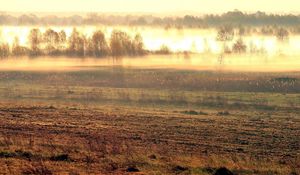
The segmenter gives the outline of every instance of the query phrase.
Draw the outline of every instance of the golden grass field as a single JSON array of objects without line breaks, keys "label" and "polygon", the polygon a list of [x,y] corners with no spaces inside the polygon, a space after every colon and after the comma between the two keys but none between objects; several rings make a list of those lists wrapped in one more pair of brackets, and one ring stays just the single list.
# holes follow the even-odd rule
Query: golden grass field
[{"label": "golden grass field", "polygon": [[195,71],[190,71],[167,69],[136,69],[116,67],[99,67],[89,70],[59,71],[0,71],[0,174],[68,174],[72,175],[83,174],[198,174],[211,175],[220,167],[226,167],[235,174],[270,175],[295,175],[300,173],[300,74],[296,72],[266,73]]}]

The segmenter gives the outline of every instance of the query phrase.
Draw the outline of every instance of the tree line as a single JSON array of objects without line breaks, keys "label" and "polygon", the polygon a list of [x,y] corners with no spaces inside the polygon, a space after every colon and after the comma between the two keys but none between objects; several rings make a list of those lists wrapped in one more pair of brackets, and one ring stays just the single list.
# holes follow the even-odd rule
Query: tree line
[{"label": "tree line", "polygon": [[[247,50],[252,54],[265,54],[266,52],[265,48],[261,47],[262,48],[256,48],[258,47],[254,45],[256,44],[251,43],[248,45],[244,42],[243,37],[245,34],[245,28],[241,27],[240,27],[236,29],[234,28],[230,25],[225,25],[218,28],[216,40],[222,43],[223,45],[223,53],[226,54],[232,54],[230,53],[239,54],[243,54],[247,52]],[[271,35],[276,37],[279,42],[284,44],[284,43],[288,42],[289,38],[289,32],[286,28],[280,27],[275,27],[271,28],[271,27],[267,30],[268,32],[264,34],[267,35]],[[233,38],[237,38],[233,43],[231,47],[228,44],[228,42],[231,42],[235,39]],[[260,29],[265,31],[265,28]]]},{"label": "tree line", "polygon": [[39,29],[35,28],[30,31],[28,38],[28,46],[21,46],[19,40],[16,36],[12,45],[5,43],[0,44],[0,57],[19,56],[40,56],[44,55],[51,56],[60,56],[83,57],[99,57],[112,56],[116,57],[123,56],[138,56],[146,54],[148,51],[145,50],[142,36],[140,34],[136,34],[133,38],[125,32],[117,30],[112,31],[111,36],[109,40],[107,40],[104,33],[100,30],[95,31],[90,37],[88,37],[79,32],[75,27],[68,38],[64,30],[62,30],[59,32],[49,29],[42,33]]},{"label": "tree line", "polygon": [[54,15],[42,16],[38,16],[34,14],[26,14],[19,16],[14,16],[4,13],[0,14],[0,25],[57,25],[61,26],[70,25],[74,26],[79,25],[131,25],[156,26],[171,27],[196,27],[200,28],[211,27],[216,27],[221,26],[226,24],[230,24],[237,27],[241,25],[244,26],[271,26],[275,25],[280,26],[291,26],[295,27],[295,30],[299,31],[300,15],[286,14],[281,15],[279,14],[269,14],[259,11],[255,13],[245,13],[238,10],[234,10],[226,13],[220,14],[209,14],[200,16],[188,15],[181,17],[159,17],[151,15],[114,15],[93,13],[83,16],[79,15],[75,15],[66,17],[59,17]]},{"label": "tree line", "polygon": [[[109,39],[106,39],[105,34],[100,30],[94,31],[89,38],[74,28],[70,36],[67,36],[64,30],[58,32],[50,28],[43,33],[39,29],[35,28],[30,31],[27,39],[28,45],[24,46],[20,45],[19,39],[16,37],[11,46],[7,43],[0,43],[0,57],[3,58],[11,56],[19,57],[26,56],[34,57],[41,56],[57,56],[80,57],[95,57],[97,58],[110,56],[114,57],[131,56],[139,56],[151,53],[154,54],[172,54],[172,52],[168,46],[163,44],[160,49],[153,51],[146,50],[144,44],[142,36],[138,33],[133,37],[127,33],[119,30],[112,31]],[[223,53],[228,54],[243,54],[248,52],[251,54],[265,54],[266,51],[264,47],[259,48],[253,43],[246,44],[243,39],[245,32],[241,27],[237,29],[229,25],[225,25],[218,28],[217,32],[216,41],[220,42],[220,43],[223,48]],[[281,26],[276,28],[270,28],[268,34],[276,37],[279,42],[286,43],[289,39],[289,31]],[[209,46],[206,46],[205,51],[206,53],[210,52]],[[184,54],[188,54],[192,51],[185,51]]]}]

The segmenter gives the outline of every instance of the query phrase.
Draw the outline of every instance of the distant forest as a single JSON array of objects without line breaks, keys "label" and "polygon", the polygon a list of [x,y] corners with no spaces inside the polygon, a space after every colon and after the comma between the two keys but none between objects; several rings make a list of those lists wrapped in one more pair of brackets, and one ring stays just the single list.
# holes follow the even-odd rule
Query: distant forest
[{"label": "distant forest", "polygon": [[158,17],[151,15],[138,16],[136,15],[128,15],[124,16],[120,15],[109,15],[93,13],[85,16],[75,15],[67,17],[59,17],[54,15],[48,16],[39,16],[32,14],[25,14],[18,17],[4,13],[0,14],[0,25],[57,25],[61,26],[70,25],[74,26],[81,25],[129,25],[152,26],[175,27],[179,28],[182,27],[199,28],[203,28],[216,27],[225,25],[242,26],[275,26],[299,26],[300,22],[300,15],[286,14],[281,15],[279,14],[268,14],[259,11],[255,13],[244,13],[238,10],[234,10],[220,15],[212,14],[200,16],[195,16],[187,15],[183,17]]}]

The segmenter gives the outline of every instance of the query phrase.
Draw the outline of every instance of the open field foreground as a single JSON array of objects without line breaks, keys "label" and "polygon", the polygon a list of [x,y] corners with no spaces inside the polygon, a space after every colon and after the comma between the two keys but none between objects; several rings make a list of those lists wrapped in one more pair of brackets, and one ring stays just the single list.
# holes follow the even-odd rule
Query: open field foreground
[{"label": "open field foreground", "polygon": [[295,175],[300,173],[300,76],[299,72],[266,73],[190,71],[167,69],[135,69],[115,67],[99,67],[89,70],[59,71],[0,71],[0,174],[68,174],[72,175],[83,174],[195,174],[212,175],[219,167],[226,167],[235,174],[264,175]]},{"label": "open field foreground", "polygon": [[300,175],[300,20],[300,0],[273,1],[269,0],[184,0],[132,0],[1,0],[0,13],[0,175]]}]

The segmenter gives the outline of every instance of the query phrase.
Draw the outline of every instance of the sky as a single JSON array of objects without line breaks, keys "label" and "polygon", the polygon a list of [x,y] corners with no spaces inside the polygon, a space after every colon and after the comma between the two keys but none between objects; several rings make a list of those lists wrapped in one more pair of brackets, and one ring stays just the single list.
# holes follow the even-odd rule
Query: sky
[{"label": "sky", "polygon": [[163,13],[168,13],[172,12],[177,13],[182,12],[189,13],[221,13],[236,9],[246,12],[254,12],[259,10],[271,13],[296,13],[300,12],[300,0],[0,0],[1,4],[0,11],[17,12],[121,12],[119,13],[126,12]]}]

